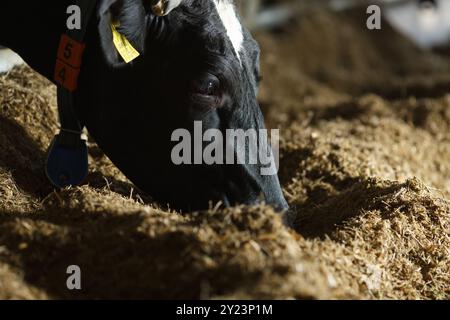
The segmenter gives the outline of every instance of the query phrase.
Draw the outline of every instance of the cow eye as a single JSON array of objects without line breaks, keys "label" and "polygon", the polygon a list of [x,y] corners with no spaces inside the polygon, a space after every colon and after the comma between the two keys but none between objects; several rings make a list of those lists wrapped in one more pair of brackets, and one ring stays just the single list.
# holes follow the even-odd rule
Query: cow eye
[{"label": "cow eye", "polygon": [[200,79],[193,81],[191,85],[191,89],[193,93],[199,94],[207,96],[219,96],[220,94],[220,80],[216,77],[213,75],[208,75]]}]

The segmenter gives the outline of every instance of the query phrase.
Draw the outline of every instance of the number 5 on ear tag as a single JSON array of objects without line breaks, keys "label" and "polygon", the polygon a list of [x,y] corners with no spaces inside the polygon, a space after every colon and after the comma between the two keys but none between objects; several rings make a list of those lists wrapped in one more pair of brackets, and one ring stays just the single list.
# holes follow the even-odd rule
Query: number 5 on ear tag
[{"label": "number 5 on ear tag", "polygon": [[125,63],[129,63],[134,60],[138,57],[140,56],[140,54],[131,44],[126,37],[119,33],[116,28],[119,25],[115,24],[111,24],[112,33],[113,37],[113,42],[117,50],[125,62]]},{"label": "number 5 on ear tag", "polygon": [[81,138],[80,134],[62,131],[57,135],[56,135],[49,149],[47,158],[46,169],[47,176],[54,186],[61,188],[80,185],[87,176],[88,172],[88,152],[86,140]]}]

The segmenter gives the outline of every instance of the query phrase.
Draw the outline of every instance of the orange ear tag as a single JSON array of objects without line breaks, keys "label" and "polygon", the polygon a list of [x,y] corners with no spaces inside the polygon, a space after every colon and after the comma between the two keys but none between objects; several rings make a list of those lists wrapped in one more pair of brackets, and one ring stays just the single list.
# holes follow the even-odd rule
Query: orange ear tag
[{"label": "orange ear tag", "polygon": [[85,44],[76,41],[64,33],[61,37],[58,49],[57,55],[57,59],[55,68],[54,77],[55,82],[70,91],[75,91],[77,88],[78,78],[80,71],[83,53],[85,49]]}]

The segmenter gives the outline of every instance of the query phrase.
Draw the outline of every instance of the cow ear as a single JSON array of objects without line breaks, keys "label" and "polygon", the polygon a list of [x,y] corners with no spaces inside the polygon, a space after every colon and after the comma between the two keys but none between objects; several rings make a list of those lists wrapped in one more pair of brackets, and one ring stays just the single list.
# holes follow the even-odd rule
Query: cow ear
[{"label": "cow ear", "polygon": [[102,49],[109,64],[116,67],[124,65],[125,63],[114,44],[113,40],[112,25],[116,25],[117,31],[128,40],[131,45],[142,55],[145,46],[146,32],[146,12],[142,0],[103,0],[99,2],[98,12],[99,20],[99,33]]}]

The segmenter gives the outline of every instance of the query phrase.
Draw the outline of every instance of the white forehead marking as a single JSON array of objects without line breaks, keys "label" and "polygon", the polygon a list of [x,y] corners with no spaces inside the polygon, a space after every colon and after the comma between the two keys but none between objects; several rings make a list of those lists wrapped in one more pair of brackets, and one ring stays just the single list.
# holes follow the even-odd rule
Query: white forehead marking
[{"label": "white forehead marking", "polygon": [[218,13],[227,32],[227,34],[233,45],[235,51],[240,62],[240,53],[244,39],[242,27],[241,23],[237,17],[235,9],[233,4],[228,0],[212,0],[216,6]]}]

